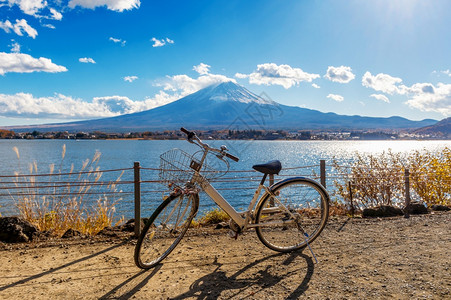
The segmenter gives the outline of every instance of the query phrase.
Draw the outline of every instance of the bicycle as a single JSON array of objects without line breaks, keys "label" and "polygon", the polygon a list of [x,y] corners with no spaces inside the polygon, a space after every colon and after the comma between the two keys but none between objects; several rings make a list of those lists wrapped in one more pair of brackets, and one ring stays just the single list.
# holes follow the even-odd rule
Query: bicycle
[{"label": "bicycle", "polygon": [[184,236],[197,212],[199,207],[199,193],[202,189],[215,203],[231,217],[229,224],[234,233],[235,238],[241,233],[250,228],[255,228],[259,240],[270,249],[280,252],[290,252],[306,248],[317,238],[327,223],[329,210],[329,196],[324,187],[315,181],[304,177],[291,177],[278,182],[268,187],[264,184],[268,175],[279,174],[282,168],[280,161],[276,160],[264,164],[254,165],[253,169],[264,174],[250,202],[247,211],[237,212],[209,182],[208,178],[216,172],[207,162],[207,154],[215,154],[214,158],[226,162],[228,167],[228,159],[238,162],[239,158],[229,153],[227,147],[213,148],[199,139],[194,132],[181,128],[186,135],[189,142],[195,144],[201,148],[197,157],[178,149],[169,150],[160,156],[160,178],[171,188],[171,192],[156,209],[146,223],[138,239],[135,249],[134,257],[135,263],[139,268],[148,269],[156,266],[171,253]]}]

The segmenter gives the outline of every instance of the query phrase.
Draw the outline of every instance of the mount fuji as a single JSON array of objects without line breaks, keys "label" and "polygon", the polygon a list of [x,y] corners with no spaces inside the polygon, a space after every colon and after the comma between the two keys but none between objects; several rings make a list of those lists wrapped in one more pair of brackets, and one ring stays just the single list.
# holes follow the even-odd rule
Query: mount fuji
[{"label": "mount fuji", "polygon": [[348,129],[352,130],[367,129],[413,129],[436,124],[436,120],[427,119],[420,121],[413,121],[400,117],[379,118],[369,117],[340,115],[333,113],[324,113],[319,111],[298,107],[283,105],[271,100],[264,95],[259,96],[239,85],[232,82],[224,82],[212,85],[171,103],[150,110],[107,118],[67,123],[15,127],[17,131],[29,130],[52,131],[94,131],[117,132],[174,130],[183,126],[191,130],[222,129],[244,130],[249,129],[262,129],[266,130],[279,129],[291,130],[310,129]]}]

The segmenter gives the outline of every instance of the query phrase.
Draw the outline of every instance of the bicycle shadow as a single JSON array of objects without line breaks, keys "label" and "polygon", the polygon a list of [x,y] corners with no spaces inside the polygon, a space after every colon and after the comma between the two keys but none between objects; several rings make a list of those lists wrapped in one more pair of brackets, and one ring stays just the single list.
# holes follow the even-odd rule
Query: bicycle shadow
[{"label": "bicycle shadow", "polygon": [[[218,263],[217,259],[212,263],[217,266],[213,272],[198,279],[191,285],[189,291],[174,297],[169,298],[174,300],[191,298],[196,299],[216,299],[225,291],[230,291],[226,298],[244,298],[243,293],[252,288],[251,295],[272,287],[280,283],[289,276],[297,271],[293,271],[280,275],[274,274],[270,271],[271,265],[266,266],[266,268],[260,270],[256,273],[247,274],[252,268],[256,267],[266,261],[288,255],[284,253],[278,253],[262,258],[247,265],[230,276],[227,276],[226,272],[220,269],[224,264]],[[294,261],[297,257],[305,258],[307,265],[307,269],[303,280],[299,286],[286,297],[286,299],[294,299],[300,297],[308,289],[308,285],[314,273],[314,264],[311,258],[301,252],[289,254],[281,264],[288,265]]]},{"label": "bicycle shadow", "polygon": [[129,238],[127,240],[92,254],[67,263],[51,269],[19,280],[15,282],[8,284],[4,286],[0,286],[0,292],[1,292],[10,288],[16,287],[16,286],[25,284],[46,276],[60,271],[73,265],[89,260],[102,254],[104,254],[116,248],[126,245],[129,241]]},{"label": "bicycle shadow", "polygon": [[[149,275],[145,276],[148,270],[143,270],[139,272],[133,276],[129,278],[115,287],[107,293],[99,298],[103,300],[110,299],[128,299],[135,295],[139,291],[145,286],[152,277],[156,275],[163,265],[161,264],[155,267]],[[118,294],[122,288],[125,288],[127,291],[121,295]],[[127,290],[127,285],[133,285],[133,289]],[[137,284],[133,283],[138,280]],[[144,276],[142,279],[138,278]]]}]

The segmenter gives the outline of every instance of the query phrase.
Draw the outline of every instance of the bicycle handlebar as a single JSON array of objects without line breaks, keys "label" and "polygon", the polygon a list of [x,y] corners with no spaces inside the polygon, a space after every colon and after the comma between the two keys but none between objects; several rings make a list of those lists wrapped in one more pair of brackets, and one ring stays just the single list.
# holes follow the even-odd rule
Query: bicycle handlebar
[{"label": "bicycle handlebar", "polygon": [[195,136],[196,136],[195,132],[189,131],[183,127],[181,127],[180,130],[187,135],[189,140],[190,140]]},{"label": "bicycle handlebar", "polygon": [[195,132],[191,131],[189,131],[183,127],[181,127],[180,130],[187,135],[189,141],[193,143],[193,138],[206,150],[211,150],[220,153],[236,162],[240,161],[239,160],[239,158],[233,155],[228,153],[223,150],[218,149],[209,147],[209,146],[201,141],[197,136]]},{"label": "bicycle handlebar", "polygon": [[239,158],[231,154],[227,153],[225,153],[225,156],[235,161],[236,162],[240,161],[239,160]]}]

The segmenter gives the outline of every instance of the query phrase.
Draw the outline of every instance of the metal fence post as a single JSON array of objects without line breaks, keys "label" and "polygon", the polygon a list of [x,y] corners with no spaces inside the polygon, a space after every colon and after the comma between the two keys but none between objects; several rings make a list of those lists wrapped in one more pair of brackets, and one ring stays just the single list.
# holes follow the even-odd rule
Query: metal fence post
[{"label": "metal fence post", "polygon": [[320,181],[324,188],[326,188],[326,167],[325,160],[320,160]]},{"label": "metal fence post", "polygon": [[136,237],[140,236],[141,215],[141,202],[140,171],[140,163],[138,162],[134,162],[134,215],[135,225],[134,232]]},{"label": "metal fence post", "polygon": [[351,181],[348,182],[348,186],[350,201],[350,208],[351,216],[354,217],[354,209],[353,200],[352,185]]},{"label": "metal fence post", "polygon": [[410,173],[409,169],[405,169],[404,179],[405,179],[405,218],[409,218],[410,216],[408,210],[411,201],[410,194]]}]

